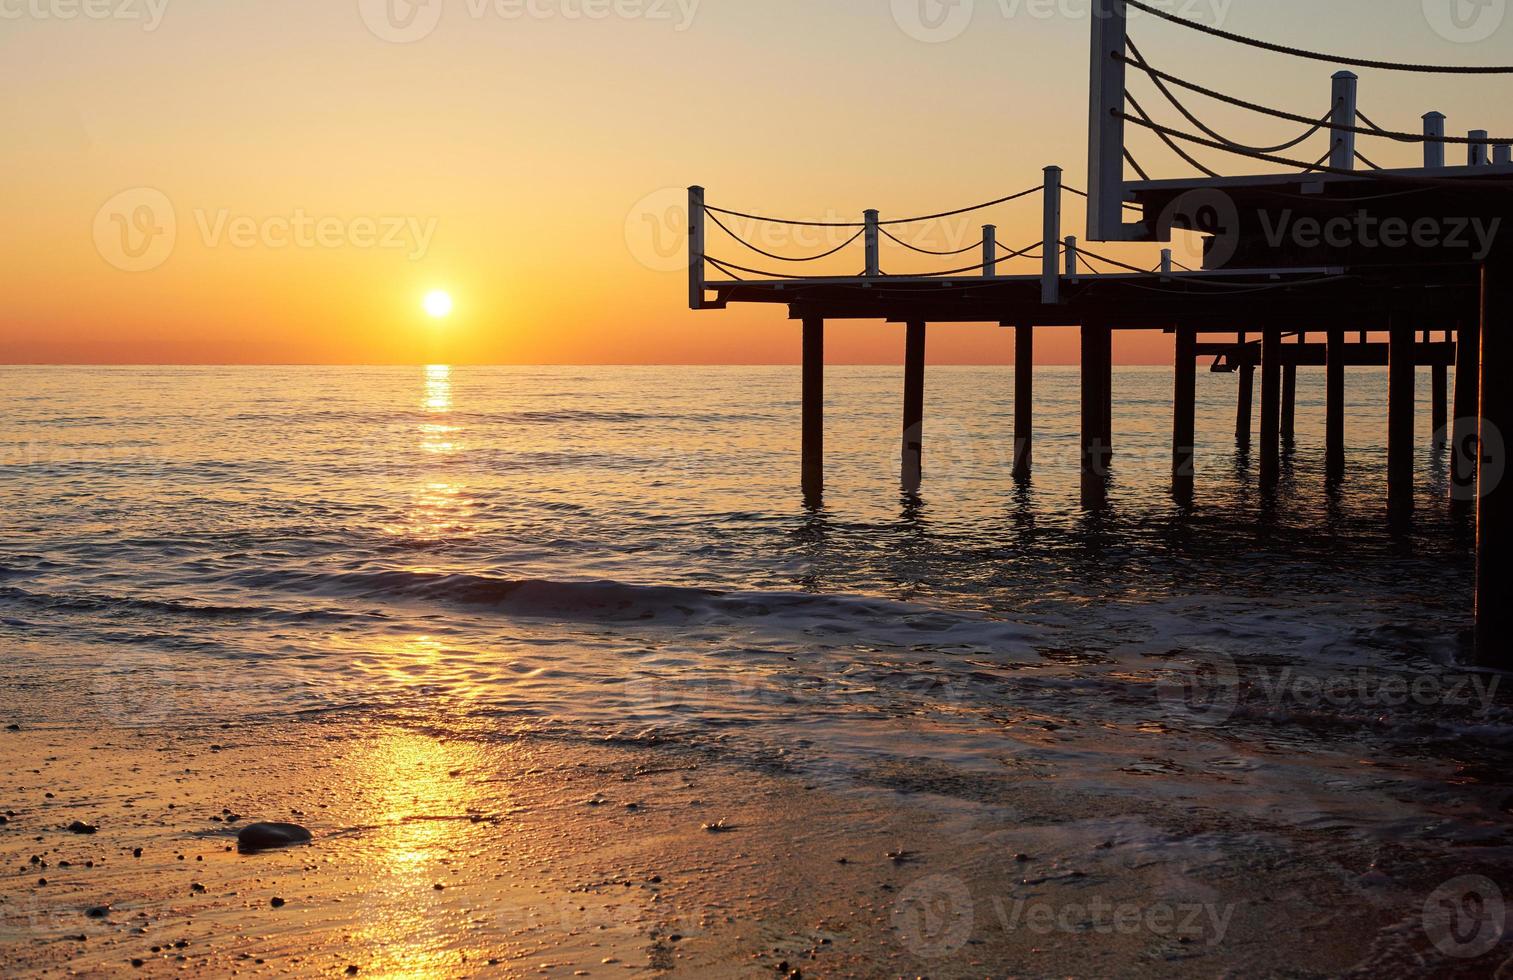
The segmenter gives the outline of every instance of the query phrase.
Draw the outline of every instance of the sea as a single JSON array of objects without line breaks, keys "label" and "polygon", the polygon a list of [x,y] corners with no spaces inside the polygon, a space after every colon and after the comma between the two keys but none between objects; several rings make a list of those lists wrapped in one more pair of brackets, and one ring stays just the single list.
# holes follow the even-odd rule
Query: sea
[{"label": "sea", "polygon": [[944,803],[976,804],[973,774],[1010,771],[1075,790],[1179,799],[1383,846],[1506,851],[1513,708],[1504,674],[1470,667],[1474,521],[1451,500],[1447,453],[1430,432],[1429,372],[1420,374],[1415,516],[1406,526],[1386,520],[1386,372],[1354,369],[1347,375],[1347,479],[1331,489],[1324,476],[1322,371],[1299,376],[1297,431],[1275,494],[1259,488],[1257,458],[1235,438],[1236,374],[1199,372],[1196,489],[1190,508],[1170,495],[1171,369],[1121,366],[1114,375],[1114,456],[1107,507],[1089,512],[1078,503],[1078,369],[1036,369],[1034,474],[1023,484],[1011,478],[1013,369],[933,366],[927,371],[923,487],[900,491],[901,369],[833,366],[826,371],[826,495],[817,507],[800,493],[799,371],[792,367],[430,367],[0,367],[0,722],[93,731],[155,726],[211,733],[221,724],[313,724],[331,717],[428,728],[455,738],[624,742],[852,787],[894,786],[902,766]]}]

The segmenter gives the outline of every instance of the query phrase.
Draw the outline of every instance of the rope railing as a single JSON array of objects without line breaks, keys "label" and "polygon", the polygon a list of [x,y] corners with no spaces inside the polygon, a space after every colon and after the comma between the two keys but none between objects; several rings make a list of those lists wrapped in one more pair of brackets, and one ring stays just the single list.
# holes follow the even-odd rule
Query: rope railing
[{"label": "rope railing", "polygon": [[819,254],[802,257],[785,256],[767,251],[747,240],[727,226],[717,215],[711,214],[709,219],[730,237],[747,248],[765,257],[779,261],[801,263],[817,261],[835,255],[860,239],[866,229],[860,229],[847,240],[834,248]]},{"label": "rope railing", "polygon": [[[760,215],[728,209],[706,204],[703,209],[709,213],[758,222],[801,227],[836,228],[853,229],[866,227],[866,222],[839,222],[793,219]],[[893,226],[933,220],[966,214],[1005,204],[1043,191],[1043,187],[1038,185],[1019,192],[966,207],[938,213],[879,221],[879,226]]]},{"label": "rope railing", "polygon": [[1338,65],[1397,71],[1436,74],[1513,74],[1513,66],[1447,66],[1392,62],[1322,53],[1260,40],[1191,21],[1137,0],[1123,0],[1127,5],[1174,24],[1209,35],[1271,52]]},{"label": "rope railing", "polygon": [[944,251],[938,251],[914,245],[899,238],[880,226],[880,234],[900,246],[912,251],[922,254],[936,256],[951,256],[963,254],[981,248],[987,239],[983,238],[972,244],[959,249]]},{"label": "rope railing", "polygon": [[1401,142],[1458,145],[1489,143],[1513,143],[1513,138],[1439,136],[1386,129],[1378,126],[1358,111],[1356,116],[1367,125],[1360,126],[1333,120],[1331,113],[1323,119],[1316,120],[1308,116],[1282,110],[1245,100],[1193,82],[1152,66],[1141,57],[1131,42],[1130,49],[1136,56],[1118,55],[1117,60],[1146,74],[1157,84],[1164,82],[1231,105],[1276,118],[1310,125],[1317,123],[1320,129],[1386,138]]}]

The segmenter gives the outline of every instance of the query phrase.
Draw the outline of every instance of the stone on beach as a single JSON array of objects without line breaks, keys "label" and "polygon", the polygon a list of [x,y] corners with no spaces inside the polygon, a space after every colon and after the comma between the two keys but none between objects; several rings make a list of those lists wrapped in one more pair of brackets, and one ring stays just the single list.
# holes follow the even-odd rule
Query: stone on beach
[{"label": "stone on beach", "polygon": [[311,832],[302,826],[282,823],[255,823],[242,828],[238,835],[238,848],[246,853],[308,843],[313,839]]}]

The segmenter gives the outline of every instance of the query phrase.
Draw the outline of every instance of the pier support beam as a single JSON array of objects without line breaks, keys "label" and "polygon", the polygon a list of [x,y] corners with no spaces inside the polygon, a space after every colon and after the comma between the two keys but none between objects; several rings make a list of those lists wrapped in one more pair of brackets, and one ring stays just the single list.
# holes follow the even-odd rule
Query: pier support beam
[{"label": "pier support beam", "polygon": [[903,432],[901,468],[903,490],[912,493],[919,489],[922,479],[922,432],[924,405],[924,384],[926,340],[926,325],[922,322],[909,322],[906,328],[906,341],[904,383]]},{"label": "pier support beam", "polygon": [[[1254,390],[1254,367],[1243,357],[1238,372],[1238,383],[1236,433],[1237,445],[1243,449],[1248,449],[1251,443]],[[1243,354],[1246,341],[1246,334],[1240,333],[1237,338]]]},{"label": "pier support beam", "polygon": [[1480,454],[1477,446],[1480,405],[1480,320],[1472,319],[1458,324],[1457,334],[1453,432],[1451,437],[1450,490],[1452,501],[1461,504],[1468,504],[1476,499],[1477,470]]},{"label": "pier support beam", "polygon": [[1034,349],[1033,326],[1028,323],[1015,326],[1014,445],[1013,476],[1016,480],[1025,481],[1031,477],[1033,456],[1033,355]]},{"label": "pier support beam", "polygon": [[1176,349],[1174,361],[1174,396],[1172,473],[1174,498],[1184,506],[1192,503],[1194,488],[1195,424],[1196,398],[1196,354],[1197,332],[1194,328],[1179,326],[1176,330]]},{"label": "pier support beam", "polygon": [[803,319],[802,357],[802,484],[806,504],[813,507],[821,504],[823,493],[823,403],[824,319],[810,317]]},{"label": "pier support beam", "polygon": [[1388,416],[1388,503],[1390,516],[1399,518],[1409,515],[1413,508],[1414,453],[1415,446],[1414,417],[1415,413],[1416,335],[1411,325],[1396,321],[1390,325],[1389,342]]},{"label": "pier support beam", "polygon": [[1263,329],[1260,440],[1260,481],[1263,489],[1274,489],[1280,480],[1280,424],[1282,332],[1277,326]]},{"label": "pier support beam", "polygon": [[1437,450],[1444,448],[1449,438],[1448,425],[1448,365],[1436,364],[1432,368],[1432,390],[1431,419],[1433,447]]},{"label": "pier support beam", "polygon": [[1296,412],[1297,366],[1293,364],[1286,364],[1282,370],[1282,382],[1280,436],[1283,446],[1290,447],[1294,445],[1296,434]]},{"label": "pier support beam", "polygon": [[1345,334],[1343,330],[1330,330],[1327,335],[1326,362],[1326,482],[1332,485],[1342,481],[1345,471],[1345,430],[1344,419],[1345,397],[1345,361],[1346,353]]},{"label": "pier support beam", "polygon": [[1513,634],[1513,602],[1508,601],[1513,577],[1513,482],[1508,479],[1507,441],[1513,432],[1513,387],[1508,384],[1505,371],[1513,360],[1513,244],[1503,238],[1483,266],[1479,369],[1480,383],[1476,565],[1476,657],[1481,664],[1503,668],[1513,666],[1513,645],[1507,641]]},{"label": "pier support beam", "polygon": [[1098,507],[1106,500],[1108,468],[1110,457],[1108,408],[1110,400],[1111,374],[1111,329],[1100,322],[1089,322],[1081,326],[1081,496],[1084,507]]}]

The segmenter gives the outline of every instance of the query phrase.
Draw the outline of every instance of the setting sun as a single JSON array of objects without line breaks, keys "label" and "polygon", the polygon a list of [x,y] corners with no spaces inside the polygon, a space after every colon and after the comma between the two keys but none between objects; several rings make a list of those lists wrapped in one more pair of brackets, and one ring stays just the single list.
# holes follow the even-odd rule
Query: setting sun
[{"label": "setting sun", "polygon": [[451,295],[444,291],[438,290],[428,293],[424,300],[425,311],[433,318],[444,318],[452,312],[454,304]]}]

